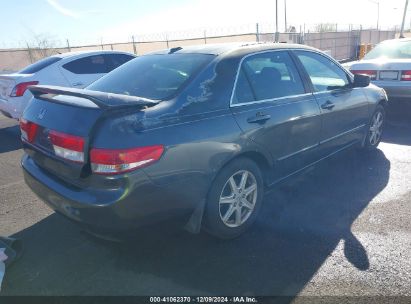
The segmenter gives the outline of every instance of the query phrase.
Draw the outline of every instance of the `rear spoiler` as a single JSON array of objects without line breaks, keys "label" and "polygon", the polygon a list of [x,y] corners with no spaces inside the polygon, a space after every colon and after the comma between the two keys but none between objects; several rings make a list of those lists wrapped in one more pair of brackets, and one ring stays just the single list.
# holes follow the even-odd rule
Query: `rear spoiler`
[{"label": "rear spoiler", "polygon": [[153,106],[159,103],[159,101],[140,97],[118,94],[82,89],[70,88],[55,86],[36,85],[27,87],[34,96],[34,97],[56,103],[68,103],[52,97],[56,95],[72,96],[86,99],[92,102],[100,108],[105,109],[124,107],[148,107]]}]

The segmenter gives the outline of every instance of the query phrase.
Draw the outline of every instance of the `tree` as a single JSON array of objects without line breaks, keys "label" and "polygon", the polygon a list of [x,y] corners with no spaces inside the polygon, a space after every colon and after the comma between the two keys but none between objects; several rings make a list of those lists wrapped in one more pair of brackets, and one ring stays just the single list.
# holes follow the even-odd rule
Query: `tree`
[{"label": "tree", "polygon": [[31,62],[34,62],[40,59],[59,53],[56,47],[58,43],[57,40],[50,35],[45,33],[39,34],[31,33],[31,39],[25,41],[27,46]]},{"label": "tree", "polygon": [[316,25],[315,26],[314,28],[315,32],[330,32],[337,31],[337,25],[333,23],[321,23]]}]

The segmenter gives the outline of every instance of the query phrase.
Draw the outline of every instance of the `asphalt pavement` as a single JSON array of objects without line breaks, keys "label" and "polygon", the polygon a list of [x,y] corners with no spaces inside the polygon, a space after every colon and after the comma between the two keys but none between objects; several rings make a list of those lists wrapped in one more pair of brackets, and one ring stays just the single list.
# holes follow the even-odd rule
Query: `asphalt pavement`
[{"label": "asphalt pavement", "polygon": [[388,296],[411,295],[411,115],[398,121],[394,119],[386,127],[383,141],[378,151],[362,155],[354,151],[348,151],[334,157],[277,187],[266,196],[261,216],[255,226],[243,236],[231,241],[216,240],[204,233],[192,235],[183,231],[163,232],[155,227],[127,242],[122,243],[99,240],[83,232],[79,227],[53,212],[34,195],[24,183],[19,162],[22,154],[17,123],[4,117],[0,117],[0,235],[13,236],[23,239],[25,250],[23,257],[7,271],[1,291],[1,295],[228,295],[351,296]]}]

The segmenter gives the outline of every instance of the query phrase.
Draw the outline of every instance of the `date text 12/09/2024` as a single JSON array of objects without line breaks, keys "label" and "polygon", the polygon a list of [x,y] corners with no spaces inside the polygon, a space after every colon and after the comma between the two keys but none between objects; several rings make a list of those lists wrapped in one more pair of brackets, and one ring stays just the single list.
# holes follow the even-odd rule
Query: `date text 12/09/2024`
[{"label": "date text 12/09/2024", "polygon": [[168,297],[150,297],[150,303],[258,303],[257,299],[254,297],[243,296],[225,297],[201,296],[199,297],[180,297],[176,296],[172,297],[166,296]]}]

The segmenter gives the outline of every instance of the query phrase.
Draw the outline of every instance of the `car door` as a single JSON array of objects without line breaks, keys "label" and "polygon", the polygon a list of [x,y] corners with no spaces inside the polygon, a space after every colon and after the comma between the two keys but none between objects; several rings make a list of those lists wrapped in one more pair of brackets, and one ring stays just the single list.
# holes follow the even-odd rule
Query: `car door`
[{"label": "car door", "polygon": [[293,51],[306,72],[311,82],[315,97],[320,105],[322,121],[321,138],[320,142],[322,153],[325,155],[333,152],[355,142],[363,139],[364,129],[368,120],[368,102],[362,88],[354,88],[352,84],[352,80],[345,70],[332,60],[324,55],[313,51],[299,50]]},{"label": "car door", "polygon": [[280,178],[300,169],[316,159],[316,152],[320,139],[321,120],[319,108],[315,98],[305,85],[288,51],[282,50],[280,51],[269,51],[248,55],[240,63],[231,102],[231,110],[240,127],[247,137],[270,152],[276,167],[274,178]]},{"label": "car door", "polygon": [[60,68],[61,71],[72,87],[79,88],[83,88],[87,86],[107,73],[109,69],[107,60],[105,56],[101,54],[92,55],[73,60],[69,62],[62,64]]}]

